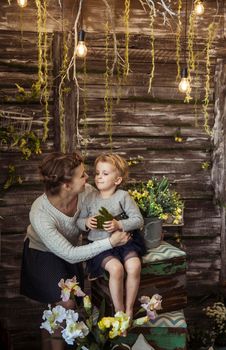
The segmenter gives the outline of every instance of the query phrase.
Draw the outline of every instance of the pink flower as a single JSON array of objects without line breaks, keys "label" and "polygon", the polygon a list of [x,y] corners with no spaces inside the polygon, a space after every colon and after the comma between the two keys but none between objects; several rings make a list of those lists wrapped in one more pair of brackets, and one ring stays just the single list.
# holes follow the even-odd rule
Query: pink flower
[{"label": "pink flower", "polygon": [[143,296],[139,299],[142,304],[141,305],[142,308],[146,310],[148,318],[152,320],[156,318],[156,311],[154,310],[159,310],[163,308],[161,306],[162,298],[160,295],[156,294],[151,298],[147,296]]},{"label": "pink flower", "polygon": [[61,289],[61,297],[64,302],[69,300],[70,299],[70,295],[73,294],[75,296],[80,297],[84,297],[85,295],[85,294],[81,289],[78,284],[76,277],[75,275],[72,279],[67,279],[64,283],[64,279],[61,279],[58,285]]}]

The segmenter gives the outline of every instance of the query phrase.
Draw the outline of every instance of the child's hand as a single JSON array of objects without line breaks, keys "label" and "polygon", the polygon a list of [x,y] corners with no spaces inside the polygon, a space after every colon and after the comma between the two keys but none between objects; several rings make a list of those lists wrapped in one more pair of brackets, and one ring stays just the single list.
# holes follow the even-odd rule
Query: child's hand
[{"label": "child's hand", "polygon": [[96,229],[97,227],[97,219],[94,217],[90,217],[86,219],[86,227],[90,229]]},{"label": "child's hand", "polygon": [[115,219],[114,219],[110,221],[106,221],[103,225],[104,230],[110,233],[114,232],[114,231],[122,229],[121,223]]}]

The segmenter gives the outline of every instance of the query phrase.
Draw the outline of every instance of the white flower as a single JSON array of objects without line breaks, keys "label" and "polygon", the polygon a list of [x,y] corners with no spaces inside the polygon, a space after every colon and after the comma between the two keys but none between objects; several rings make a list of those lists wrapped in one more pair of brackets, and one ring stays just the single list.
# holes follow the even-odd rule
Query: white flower
[{"label": "white flower", "polygon": [[73,310],[70,309],[66,311],[66,320],[68,321],[70,320],[74,322],[77,322],[79,317],[78,313],[77,313]]},{"label": "white flower", "polygon": [[73,345],[76,338],[84,338],[89,332],[89,330],[87,326],[86,326],[84,322],[75,322],[70,319],[69,319],[67,320],[66,321],[66,328],[61,332],[63,337],[67,344],[72,345]]},{"label": "white flower", "polygon": [[58,305],[51,310],[50,307],[50,305],[47,306],[49,306],[49,310],[45,310],[43,313],[42,320],[46,321],[41,324],[40,328],[45,329],[51,334],[53,334],[56,329],[59,328],[59,324],[63,322],[65,320],[66,316],[66,310],[60,305]]}]

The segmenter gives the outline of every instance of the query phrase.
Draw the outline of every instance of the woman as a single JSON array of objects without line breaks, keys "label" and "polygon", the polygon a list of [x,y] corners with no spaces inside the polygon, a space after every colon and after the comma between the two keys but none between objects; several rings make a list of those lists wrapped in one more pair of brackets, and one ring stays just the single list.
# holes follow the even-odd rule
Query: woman
[{"label": "woman", "polygon": [[[45,193],[35,200],[31,208],[30,215],[30,224],[28,227],[24,245],[23,258],[21,272],[21,294],[43,303],[54,303],[59,304],[67,308],[74,308],[73,301],[64,302],[60,301],[60,289],[57,285],[61,278],[71,278],[75,275],[79,282],[81,287],[83,287],[83,274],[82,267],[80,263],[93,257],[102,252],[117,246],[127,243],[130,237],[128,233],[118,231],[109,238],[104,239],[82,246],[77,246],[79,237],[79,230],[76,223],[81,208],[85,198],[90,191],[95,191],[94,188],[86,183],[88,176],[85,172],[84,165],[81,157],[75,153],[70,154],[56,153],[52,153],[45,158],[40,167],[41,173],[45,187]],[[63,348],[59,341],[51,340],[52,348],[56,350]]]}]

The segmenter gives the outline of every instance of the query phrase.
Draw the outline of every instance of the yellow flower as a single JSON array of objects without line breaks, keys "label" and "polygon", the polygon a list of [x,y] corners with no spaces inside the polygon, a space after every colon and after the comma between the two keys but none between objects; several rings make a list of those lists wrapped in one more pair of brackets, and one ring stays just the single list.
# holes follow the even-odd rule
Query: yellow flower
[{"label": "yellow flower", "polygon": [[176,136],[175,138],[175,142],[181,143],[183,140],[183,138],[181,137]]},{"label": "yellow flower", "polygon": [[87,294],[83,299],[83,302],[84,308],[88,310],[91,309],[92,306],[90,298]]},{"label": "yellow flower", "polygon": [[169,216],[169,215],[165,213],[161,213],[163,214],[160,214],[160,219],[165,220],[167,220]]},{"label": "yellow flower", "polygon": [[112,325],[113,320],[114,322],[114,317],[103,317],[98,323],[98,327],[102,330],[104,331],[106,328],[110,328]]}]

